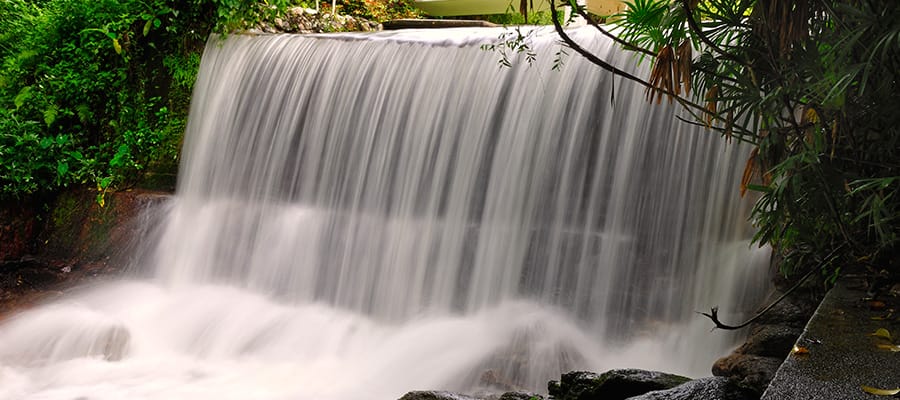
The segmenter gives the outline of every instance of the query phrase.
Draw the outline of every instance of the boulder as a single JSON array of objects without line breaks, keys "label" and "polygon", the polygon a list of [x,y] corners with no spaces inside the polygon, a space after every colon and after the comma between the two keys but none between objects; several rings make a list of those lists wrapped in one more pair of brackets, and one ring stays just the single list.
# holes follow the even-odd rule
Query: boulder
[{"label": "boulder", "polygon": [[591,372],[577,371],[564,374],[559,382],[551,381],[548,386],[549,392],[552,399],[563,400],[619,400],[643,394],[651,391],[669,389],[691,380],[685,377],[661,372],[632,369],[618,369],[606,372],[600,375]]},{"label": "boulder", "polygon": [[403,396],[398,400],[478,400],[477,398],[451,392],[443,391],[412,391]]},{"label": "boulder", "polygon": [[719,377],[709,377],[690,381],[671,389],[649,392],[642,395],[630,398],[627,400],[737,400],[751,400],[759,398],[752,393],[752,392],[738,386],[727,378]]},{"label": "boulder", "polygon": [[784,325],[762,325],[753,329],[746,342],[734,352],[743,354],[770,357],[786,358],[803,329]]},{"label": "boulder", "polygon": [[543,396],[538,394],[527,392],[508,392],[501,395],[497,400],[544,400]]},{"label": "boulder", "polygon": [[712,368],[713,375],[728,378],[740,386],[751,390],[759,395],[764,391],[774,376],[776,371],[783,362],[783,358],[779,357],[769,357],[734,353],[716,361]]},{"label": "boulder", "polygon": [[756,321],[756,325],[785,325],[800,329],[804,328],[809,317],[815,310],[818,305],[818,301],[810,295],[804,295],[795,293],[787,297],[774,306],[764,314]]}]

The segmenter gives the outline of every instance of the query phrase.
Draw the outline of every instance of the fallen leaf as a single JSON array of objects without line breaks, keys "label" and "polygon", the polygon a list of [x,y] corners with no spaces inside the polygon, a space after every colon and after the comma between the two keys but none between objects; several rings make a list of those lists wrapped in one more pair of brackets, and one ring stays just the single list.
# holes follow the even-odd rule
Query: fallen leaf
[{"label": "fallen leaf", "polygon": [[888,310],[890,311],[886,314],[881,316],[870,317],[871,320],[878,321],[887,320],[892,319],[893,315],[893,310]]},{"label": "fallen leaf", "polygon": [[876,346],[880,349],[889,350],[893,352],[900,352],[900,345],[894,345],[880,344]]},{"label": "fallen leaf", "polygon": [[886,339],[890,341],[892,340],[891,334],[888,330],[883,328],[880,328],[870,335]]},{"label": "fallen leaf", "polygon": [[900,388],[894,389],[881,389],[862,385],[861,387],[863,391],[872,394],[884,396],[892,396],[896,395],[900,392]]},{"label": "fallen leaf", "polygon": [[804,355],[809,353],[809,352],[808,348],[800,346],[795,345],[791,350],[791,354],[798,355]]},{"label": "fallen leaf", "polygon": [[874,311],[878,311],[884,309],[886,306],[885,302],[874,300],[869,302],[869,308]]}]

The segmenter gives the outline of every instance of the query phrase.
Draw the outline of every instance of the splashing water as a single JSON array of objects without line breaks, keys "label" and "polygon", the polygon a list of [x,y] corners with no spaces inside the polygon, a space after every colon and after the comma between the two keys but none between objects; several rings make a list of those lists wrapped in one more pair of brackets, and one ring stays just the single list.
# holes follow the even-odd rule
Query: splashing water
[{"label": "splashing water", "polygon": [[[163,221],[138,266],[153,278],[102,285],[18,316],[0,326],[0,399],[390,399],[414,389],[486,390],[541,389],[564,370],[644,367],[701,376],[734,342],[734,336],[714,331],[692,312],[721,303],[736,315],[762,291],[767,252],[748,247],[747,202],[740,200],[736,189],[745,149],[676,120],[676,107],[647,105],[642,90],[575,57],[564,57],[561,71],[550,71],[559,46],[547,31],[536,31],[531,42],[538,56],[533,66],[514,58],[512,68],[497,68],[498,55],[478,47],[497,38],[499,31],[466,29],[354,35],[296,36],[231,36],[208,44],[195,88],[177,193],[159,212]],[[616,65],[635,70],[634,60],[588,30],[572,34]]]}]

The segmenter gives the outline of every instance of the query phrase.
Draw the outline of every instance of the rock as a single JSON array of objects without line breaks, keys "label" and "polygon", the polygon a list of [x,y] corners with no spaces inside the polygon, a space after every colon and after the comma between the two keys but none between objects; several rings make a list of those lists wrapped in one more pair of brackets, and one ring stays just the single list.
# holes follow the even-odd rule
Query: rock
[{"label": "rock", "polygon": [[35,226],[35,221],[38,217],[39,204],[32,205],[27,202],[20,202],[4,201],[0,203],[0,262],[19,260],[28,253],[38,227]]},{"label": "rock", "polygon": [[538,394],[526,392],[507,392],[500,396],[497,400],[544,400],[543,396]]},{"label": "rock", "polygon": [[685,377],[661,372],[632,369],[619,369],[609,371],[599,375],[591,372],[577,371],[564,374],[559,382],[551,381],[548,386],[549,392],[552,399],[563,400],[613,400],[622,399],[643,394],[651,391],[669,389],[689,381],[691,379]]},{"label": "rock", "polygon": [[728,378],[740,386],[751,390],[760,396],[774,376],[776,371],[783,362],[783,358],[777,357],[766,357],[762,356],[734,353],[716,361],[712,368],[713,375]]},{"label": "rock", "polygon": [[497,27],[498,25],[485,21],[477,20],[462,20],[440,19],[394,19],[383,23],[384,30],[413,29],[448,28],[475,27]]},{"label": "rock", "polygon": [[752,331],[750,336],[744,344],[734,352],[749,355],[785,358],[802,332],[802,329],[784,325],[763,325],[757,327]]},{"label": "rock", "polygon": [[375,22],[351,16],[327,13],[317,13],[316,10],[300,7],[289,8],[280,18],[275,19],[270,23],[259,23],[256,29],[265,33],[315,33],[349,31],[378,31],[382,29],[381,25]]},{"label": "rock", "polygon": [[98,338],[95,346],[91,346],[93,351],[99,350],[105,360],[110,361],[120,361],[127,353],[131,340],[130,332],[122,326],[113,326]]},{"label": "rock", "polygon": [[398,400],[479,400],[476,398],[456,393],[444,391],[412,391],[403,396]]},{"label": "rock", "polygon": [[516,385],[505,377],[501,375],[494,369],[489,369],[484,371],[479,378],[479,385],[483,387],[494,389],[500,391],[506,391],[513,392],[519,389]]},{"label": "rock", "polygon": [[667,390],[654,391],[638,396],[627,399],[629,400],[722,400],[750,400],[758,398],[752,392],[738,386],[726,378],[720,377],[709,377],[690,381],[683,384]]},{"label": "rock", "polygon": [[[808,319],[817,306],[820,295],[816,286],[808,287],[802,286],[775,305],[768,311],[759,317],[751,327],[751,332],[746,341],[730,355],[717,360],[712,369],[713,375],[727,378],[742,387],[749,389],[758,395],[764,391],[801,333]],[[784,292],[773,292],[765,304],[770,304]],[[776,287],[786,288],[791,282],[780,282],[776,280]]]},{"label": "rock", "polygon": [[764,314],[756,321],[756,325],[785,325],[801,329],[805,326],[808,319],[811,316],[818,304],[816,299],[800,294],[795,293],[785,298]]}]

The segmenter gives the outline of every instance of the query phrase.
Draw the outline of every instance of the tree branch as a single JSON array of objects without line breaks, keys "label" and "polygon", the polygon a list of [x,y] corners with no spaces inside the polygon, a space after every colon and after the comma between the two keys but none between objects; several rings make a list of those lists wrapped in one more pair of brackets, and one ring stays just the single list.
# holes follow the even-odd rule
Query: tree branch
[{"label": "tree branch", "polygon": [[[588,24],[594,27],[604,35],[611,39],[615,42],[621,44],[626,50],[638,52],[652,57],[656,57],[656,53],[651,50],[644,48],[620,38],[604,28],[588,13],[579,8],[575,11],[588,22]],[[733,83],[737,83],[736,79],[732,78],[704,68],[698,68],[694,65],[693,68],[706,74],[714,76],[724,81],[728,81]]]},{"label": "tree branch", "polygon": [[696,312],[710,318],[715,325],[713,329],[736,330],[743,328],[754,322],[764,315],[785,298],[801,286],[814,272],[818,271],[828,263],[833,262],[833,256],[842,248],[846,246],[846,242],[833,249],[819,264],[804,275],[798,282],[752,318],[738,325],[728,325],[721,322],[718,317],[718,306],[712,307],[709,313]]},{"label": "tree branch", "polygon": [[[676,116],[677,119],[687,124],[705,128],[710,129],[723,134],[725,130],[722,128],[711,126],[707,126],[706,124],[694,121],[689,120],[681,116]],[[740,129],[742,134],[735,136],[737,141],[753,145],[756,145],[757,143],[753,141],[746,138],[748,136],[753,136],[751,131],[741,128]],[[690,110],[687,111],[696,119],[701,118],[696,114]],[[739,128],[737,125],[733,128]]]},{"label": "tree branch", "polygon": [[639,52],[655,57],[656,53],[651,50],[644,48],[624,40],[613,34],[600,26],[598,22],[592,18],[589,14],[582,9],[576,7],[576,12],[588,22],[592,26],[602,33],[604,35],[611,39],[615,42],[620,44],[627,50]]},{"label": "tree branch", "polygon": [[650,90],[658,91],[668,96],[686,108],[692,108],[706,114],[711,116],[718,121],[723,120],[716,114],[711,112],[701,105],[692,102],[670,91],[661,88],[657,88],[646,81],[634,75],[616,67],[598,57],[582,47],[569,36],[565,32],[563,27],[559,21],[559,13],[556,8],[556,0],[550,0],[550,7],[551,17],[555,29],[564,43],[591,62],[612,73],[618,75],[641,85]]}]

